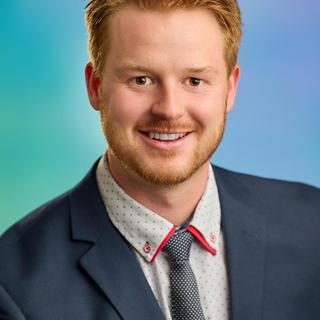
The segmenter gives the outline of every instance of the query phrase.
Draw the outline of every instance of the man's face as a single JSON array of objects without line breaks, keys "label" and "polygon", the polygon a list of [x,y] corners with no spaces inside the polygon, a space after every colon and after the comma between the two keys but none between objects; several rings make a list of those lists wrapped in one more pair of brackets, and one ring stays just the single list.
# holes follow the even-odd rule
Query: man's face
[{"label": "man's face", "polygon": [[112,19],[110,25],[111,41],[102,76],[99,107],[103,129],[109,146],[109,157],[120,162],[125,169],[136,173],[146,181],[161,185],[174,185],[187,179],[208,161],[220,142],[224,131],[226,114],[232,106],[239,74],[238,66],[229,78],[224,57],[224,42],[221,30],[213,14],[204,9],[188,10],[183,9],[164,13],[145,11],[134,8],[126,8],[119,11]]}]

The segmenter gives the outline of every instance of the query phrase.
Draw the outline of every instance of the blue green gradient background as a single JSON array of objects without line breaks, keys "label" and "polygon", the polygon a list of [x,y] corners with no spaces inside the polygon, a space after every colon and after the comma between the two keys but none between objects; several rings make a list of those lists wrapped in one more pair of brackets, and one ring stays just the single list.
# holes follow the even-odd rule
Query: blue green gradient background
[{"label": "blue green gradient background", "polygon": [[[100,129],[98,114],[91,109],[87,99],[83,71],[88,58],[86,50],[86,31],[84,21],[84,9],[86,1],[11,0],[2,2],[0,12],[0,156],[0,232],[34,208],[71,187],[80,180],[98,156],[107,148]],[[262,1],[240,0],[244,23],[244,36],[239,60],[242,67],[242,77],[236,106],[229,116],[224,140],[213,158],[214,163],[231,169],[263,176],[306,182],[320,187],[320,111],[319,107],[320,7],[320,1],[302,0]]]}]

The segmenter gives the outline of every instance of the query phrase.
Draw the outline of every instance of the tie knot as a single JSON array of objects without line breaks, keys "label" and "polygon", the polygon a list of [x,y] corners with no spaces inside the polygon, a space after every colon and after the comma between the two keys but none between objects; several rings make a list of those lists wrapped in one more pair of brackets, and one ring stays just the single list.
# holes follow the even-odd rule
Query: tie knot
[{"label": "tie knot", "polygon": [[193,236],[190,232],[186,231],[182,231],[184,232],[178,232],[173,234],[171,238],[169,240],[164,248],[164,250],[168,255],[169,259],[171,263],[181,264],[182,263],[189,260],[190,251],[193,238]]}]

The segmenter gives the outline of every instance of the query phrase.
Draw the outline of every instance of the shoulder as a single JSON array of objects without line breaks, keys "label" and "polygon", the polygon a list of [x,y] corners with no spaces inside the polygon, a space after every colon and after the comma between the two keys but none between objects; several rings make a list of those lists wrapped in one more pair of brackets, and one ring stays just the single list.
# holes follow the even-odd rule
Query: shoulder
[{"label": "shoulder", "polygon": [[[27,270],[31,270],[36,265],[43,265],[48,261],[49,257],[56,257],[69,240],[70,219],[69,210],[69,203],[68,199],[69,193],[66,193],[52,200],[33,211],[17,222],[1,235],[0,240],[0,283],[12,282],[16,278],[25,275]],[[31,279],[34,276],[30,274]]]},{"label": "shoulder", "polygon": [[[266,247],[270,248],[275,256],[284,254],[279,248],[290,250],[302,256],[309,255],[314,253],[320,240],[319,228],[320,226],[320,189],[307,184],[260,177],[228,170],[214,166],[214,172],[217,184],[221,208],[222,208],[222,219],[225,223],[224,227],[238,223],[243,224],[244,222],[255,230],[255,224],[260,226],[260,230],[261,234],[265,234],[266,243]],[[312,257],[317,260],[316,264],[319,264],[318,258]]]},{"label": "shoulder", "polygon": [[262,177],[230,170],[214,165],[213,168],[217,183],[219,185],[223,188],[227,186],[233,190],[241,190],[254,197],[261,199],[265,202],[275,206],[287,205],[298,207],[302,206],[306,208],[310,208],[320,210],[320,189],[314,186],[305,183],[288,181],[278,179],[266,178]]},{"label": "shoulder", "polygon": [[69,210],[69,191],[49,201],[31,212],[24,217],[13,225],[0,236],[0,250],[5,246],[9,246],[21,241],[25,239],[30,237],[30,234],[43,234],[44,230],[47,234],[48,230],[52,230],[52,232],[55,232],[56,227],[66,222]]},{"label": "shoulder", "polygon": [[47,239],[52,238],[56,240],[58,239],[57,235],[62,233],[67,227],[70,235],[70,225],[71,199],[75,193],[80,195],[76,197],[76,201],[81,201],[88,194],[97,192],[95,177],[96,168],[99,160],[98,158],[84,178],[71,189],[42,205],[28,214],[12,226],[0,236],[0,254],[2,249],[7,246],[12,246],[20,242],[24,241],[40,239]]},{"label": "shoulder", "polygon": [[18,296],[19,290],[21,290],[21,283],[37,283],[40,278],[49,279],[65,260],[65,256],[69,254],[70,233],[69,192],[48,202],[27,215],[12,226],[0,236],[0,284],[5,288],[9,288]]}]

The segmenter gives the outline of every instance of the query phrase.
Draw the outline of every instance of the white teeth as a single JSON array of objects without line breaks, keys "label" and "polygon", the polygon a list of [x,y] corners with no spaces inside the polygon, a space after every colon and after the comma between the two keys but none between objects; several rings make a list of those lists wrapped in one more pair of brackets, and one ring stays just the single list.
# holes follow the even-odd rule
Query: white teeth
[{"label": "white teeth", "polygon": [[165,134],[154,132],[148,132],[146,133],[150,138],[163,141],[169,141],[178,139],[183,137],[188,133],[183,133],[169,134]]}]

